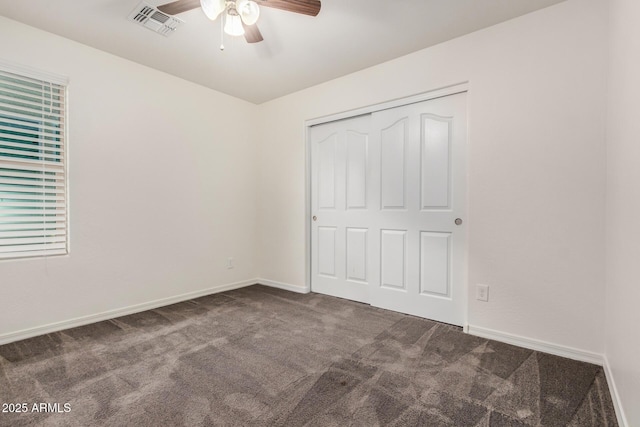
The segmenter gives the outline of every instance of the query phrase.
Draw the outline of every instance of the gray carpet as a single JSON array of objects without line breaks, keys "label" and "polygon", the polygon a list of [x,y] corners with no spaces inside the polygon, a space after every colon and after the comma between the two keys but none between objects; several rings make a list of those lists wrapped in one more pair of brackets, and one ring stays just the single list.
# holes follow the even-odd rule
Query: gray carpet
[{"label": "gray carpet", "polygon": [[[238,425],[291,426],[523,426],[528,425],[563,426],[616,426],[606,381],[601,367],[553,356],[463,334],[459,328],[318,294],[302,295],[260,286],[252,286],[86,326],[0,346],[0,403],[28,403],[28,413],[0,413],[0,425],[132,426],[234,426]],[[55,412],[33,412],[33,404],[49,403],[42,408]]]}]

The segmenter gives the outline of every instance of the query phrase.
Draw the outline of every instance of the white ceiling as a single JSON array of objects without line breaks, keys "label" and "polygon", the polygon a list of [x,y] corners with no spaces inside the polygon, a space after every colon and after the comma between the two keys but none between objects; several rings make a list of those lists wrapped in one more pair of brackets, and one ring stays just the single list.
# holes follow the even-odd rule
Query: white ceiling
[{"label": "white ceiling", "polygon": [[[242,37],[236,38],[225,36],[225,51],[220,51],[220,22],[210,22],[199,8],[177,16],[186,22],[169,37],[162,36],[135,24],[126,18],[141,0],[0,0],[0,15],[22,22],[254,103],[261,103],[368,67],[563,1],[559,0],[322,0],[322,8],[317,18],[263,7],[258,25],[265,40],[257,44],[247,44]],[[152,6],[164,4],[170,0],[145,0]]]}]

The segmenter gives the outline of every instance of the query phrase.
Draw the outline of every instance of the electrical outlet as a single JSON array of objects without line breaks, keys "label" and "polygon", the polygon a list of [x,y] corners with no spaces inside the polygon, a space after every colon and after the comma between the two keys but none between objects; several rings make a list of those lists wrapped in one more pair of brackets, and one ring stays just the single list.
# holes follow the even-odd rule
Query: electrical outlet
[{"label": "electrical outlet", "polygon": [[488,302],[489,296],[489,287],[488,285],[478,284],[476,288],[476,299],[480,301]]},{"label": "electrical outlet", "polygon": [[233,257],[229,257],[228,259],[227,257],[226,268],[229,269],[233,269],[234,267],[234,259]]}]

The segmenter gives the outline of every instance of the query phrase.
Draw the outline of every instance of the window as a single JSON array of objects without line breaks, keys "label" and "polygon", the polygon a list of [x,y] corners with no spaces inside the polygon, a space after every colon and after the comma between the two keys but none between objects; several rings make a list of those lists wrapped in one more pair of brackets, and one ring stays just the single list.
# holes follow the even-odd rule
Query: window
[{"label": "window", "polygon": [[68,247],[65,129],[66,121],[66,80],[27,70],[21,70],[0,63],[0,259],[66,254]]}]

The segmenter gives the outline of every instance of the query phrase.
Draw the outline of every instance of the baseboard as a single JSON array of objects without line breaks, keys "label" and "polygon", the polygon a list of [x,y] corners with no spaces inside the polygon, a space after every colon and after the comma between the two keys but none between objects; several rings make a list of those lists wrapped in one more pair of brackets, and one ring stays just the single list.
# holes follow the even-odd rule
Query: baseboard
[{"label": "baseboard", "polygon": [[563,357],[602,366],[604,361],[603,355],[543,341],[476,326],[468,325],[467,333],[484,338],[502,342],[509,344]]},{"label": "baseboard", "polygon": [[271,287],[277,288],[298,293],[309,293],[310,289],[300,286],[284,283],[266,279],[258,278],[260,279],[255,279],[256,283]]},{"label": "baseboard", "polygon": [[212,294],[240,288],[256,284],[258,279],[253,279],[216,286],[209,288],[143,303],[117,309],[71,319],[9,333],[0,334],[0,345],[33,337],[89,324],[140,312],[176,303]]},{"label": "baseboard", "polygon": [[620,427],[629,427],[629,424],[627,420],[624,412],[611,368],[605,353],[604,358],[604,364],[603,366],[608,386],[610,391],[612,400],[618,423]]}]

